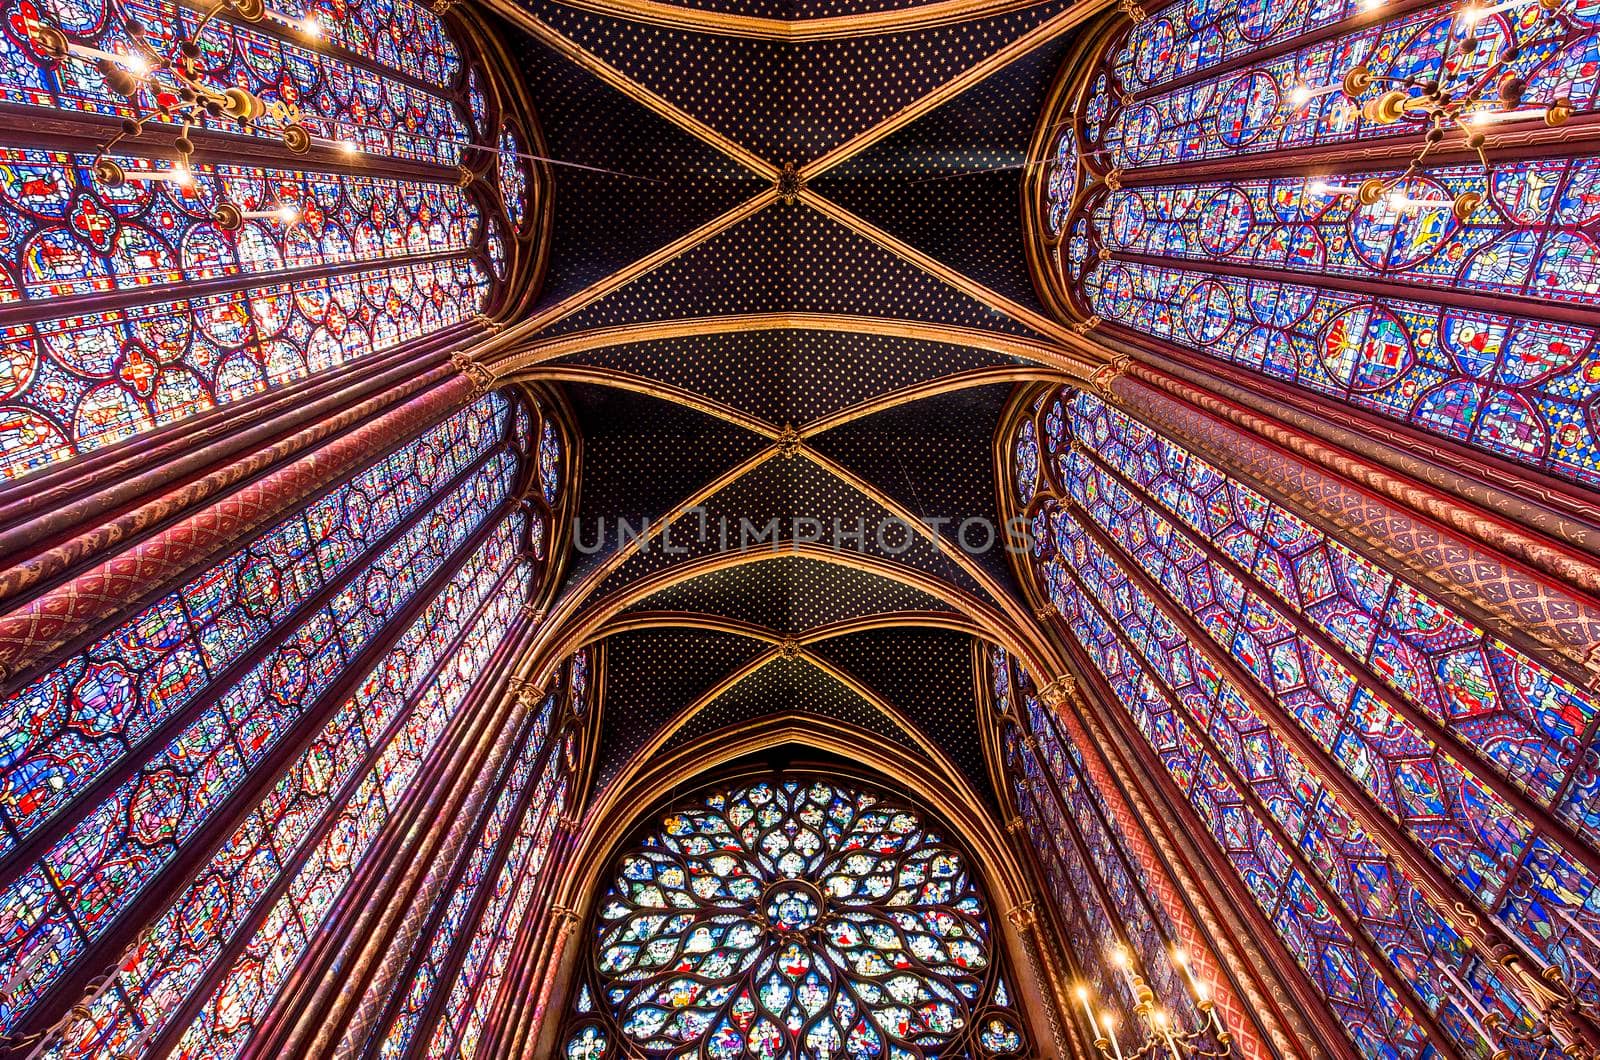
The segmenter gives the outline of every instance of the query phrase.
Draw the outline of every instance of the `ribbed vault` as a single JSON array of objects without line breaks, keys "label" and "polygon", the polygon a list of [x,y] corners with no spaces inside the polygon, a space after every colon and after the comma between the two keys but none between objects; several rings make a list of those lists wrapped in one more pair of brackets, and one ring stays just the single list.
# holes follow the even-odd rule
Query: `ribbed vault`
[{"label": "ribbed vault", "polygon": [[584,443],[582,499],[571,575],[550,611],[553,644],[606,640],[608,681],[596,783],[627,783],[654,755],[791,711],[872,732],[987,789],[972,700],[971,636],[1027,645],[1034,634],[1000,540],[991,441],[1015,384],[1092,376],[1099,356],[1046,314],[1031,285],[1018,205],[1031,130],[1076,27],[1098,11],[1099,4],[836,3],[689,7],[643,0],[596,1],[502,7],[507,23],[529,36],[523,54],[554,157],[591,167],[552,166],[558,239],[595,239],[600,251],[564,266],[559,248],[539,306],[503,331],[480,358],[495,377],[558,384],[571,396]]}]

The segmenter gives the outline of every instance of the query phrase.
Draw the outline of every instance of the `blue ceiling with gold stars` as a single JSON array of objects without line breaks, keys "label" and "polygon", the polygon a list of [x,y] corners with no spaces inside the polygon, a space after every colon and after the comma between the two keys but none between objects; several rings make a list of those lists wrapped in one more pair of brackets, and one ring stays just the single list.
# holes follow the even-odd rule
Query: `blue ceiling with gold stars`
[{"label": "blue ceiling with gold stars", "polygon": [[[716,527],[813,519],[824,526],[998,518],[991,441],[1014,384],[1006,342],[1037,340],[1044,312],[1029,276],[1020,220],[1027,147],[1079,20],[1066,0],[569,0],[522,0],[506,21],[543,124],[554,201],[548,272],[533,316],[543,321],[535,341],[564,343],[539,369],[567,389],[584,441],[579,547],[563,593],[609,621],[602,784],[642,756],[783,710],[844,721],[915,750],[934,748],[988,798],[974,714],[971,624],[953,600],[989,607],[1022,599],[1000,549],[955,553],[926,536],[867,538],[831,556],[787,549],[753,558],[716,533]],[[793,165],[800,191],[778,175]],[[668,531],[637,536],[648,523]]]}]

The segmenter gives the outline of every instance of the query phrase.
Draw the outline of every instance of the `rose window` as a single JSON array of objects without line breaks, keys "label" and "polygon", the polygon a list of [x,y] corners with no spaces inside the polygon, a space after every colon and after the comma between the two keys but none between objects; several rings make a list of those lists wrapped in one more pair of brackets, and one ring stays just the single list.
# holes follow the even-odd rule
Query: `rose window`
[{"label": "rose window", "polygon": [[664,814],[641,842],[621,856],[596,913],[594,954],[565,1049],[569,1060],[596,1060],[611,1056],[712,1060],[851,1057],[889,1060],[1021,1056],[1026,1044],[995,962],[987,913],[965,855],[927,827],[920,812],[883,795],[819,780],[758,783],[697,798]]}]

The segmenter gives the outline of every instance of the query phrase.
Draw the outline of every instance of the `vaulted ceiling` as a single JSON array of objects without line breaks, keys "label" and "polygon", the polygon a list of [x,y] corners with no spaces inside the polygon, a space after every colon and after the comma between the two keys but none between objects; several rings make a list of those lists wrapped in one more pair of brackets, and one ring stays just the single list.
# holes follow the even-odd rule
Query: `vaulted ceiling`
[{"label": "vaulted ceiling", "polygon": [[[577,556],[551,613],[592,627],[607,643],[606,717],[597,778],[604,784],[659,750],[773,713],[794,711],[848,721],[958,771],[987,792],[973,703],[972,636],[995,622],[1027,622],[1026,608],[1002,549],[962,551],[951,529],[969,517],[999,523],[991,440],[1016,383],[1094,369],[1036,298],[1023,245],[1021,203],[1027,148],[1057,70],[1095,4],[1021,0],[695,0],[570,0],[503,8],[543,124],[554,210],[548,269],[538,305],[499,337],[494,373],[564,386],[584,442]],[[740,526],[762,527],[815,518],[820,543],[739,549]],[[942,537],[895,524],[947,520]],[[834,549],[834,525],[866,537]]]}]

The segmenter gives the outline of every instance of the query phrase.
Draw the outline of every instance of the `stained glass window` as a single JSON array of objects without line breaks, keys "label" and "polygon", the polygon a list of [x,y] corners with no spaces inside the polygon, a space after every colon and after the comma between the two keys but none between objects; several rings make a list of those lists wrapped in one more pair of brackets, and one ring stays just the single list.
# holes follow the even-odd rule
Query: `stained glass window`
[{"label": "stained glass window", "polygon": [[[26,866],[0,894],[0,974],[9,984],[0,1018],[8,1030],[151,890],[177,897],[118,973],[119,990],[98,993],[88,1016],[71,1021],[49,1055],[99,1056],[117,1042],[120,1055],[133,1056],[181,1032],[224,1054],[249,1039],[249,1008],[230,992],[186,1031],[166,1026],[184,999],[212,974],[234,938],[258,937],[280,956],[308,937],[356,863],[345,860],[384,825],[529,597],[541,565],[527,550],[528,535],[545,517],[542,506],[511,505],[543,419],[526,399],[495,393],[479,399],[350,477],[42,676],[5,703],[8,755],[0,772],[5,847]],[[228,809],[256,769],[309,722],[321,733],[294,750],[267,796],[241,818]],[[243,990],[267,1006],[275,988],[258,965],[243,957],[217,990]],[[181,851],[212,841],[224,843],[186,890],[170,872]],[[341,705],[329,699],[346,672],[356,665],[371,667]]]},{"label": "stained glass window", "polygon": [[[1583,997],[1596,997],[1595,879],[1585,866],[1593,832],[1585,757],[1596,700],[1431,596],[1093,394],[1067,390],[1054,397],[1045,416],[1062,420],[1041,461],[1054,481],[1033,503],[1034,569],[1055,610],[1141,733],[1364,1053],[1426,1055],[1423,1012],[1465,1052],[1508,1047],[1535,1033],[1533,1018],[1492,966],[1480,961],[1417,883],[1416,859],[1433,860],[1508,935]],[[1543,812],[1537,819],[1506,801],[1508,784],[1531,796]],[[1380,818],[1399,828],[1400,840],[1373,833]],[[1014,474],[1033,472],[1019,459]]]},{"label": "stained glass window", "polygon": [[[208,117],[190,134],[207,162],[180,166],[144,155],[142,138],[125,139],[104,158],[119,165],[126,179],[105,177],[91,149],[53,152],[0,141],[0,304],[10,303],[0,335],[0,481],[15,479],[351,362],[457,327],[496,302],[496,284],[507,280],[508,235],[484,219],[498,214],[492,185],[459,186],[458,162],[486,166],[499,131],[472,132],[467,112],[485,93],[483,70],[465,77],[463,56],[444,19],[417,0],[289,0],[253,24],[222,14],[199,30],[199,71],[206,84],[248,89],[269,111],[245,131],[274,138],[290,122],[307,130],[314,150],[303,162],[281,144],[257,145],[274,163],[228,163],[232,119]],[[107,135],[101,115],[130,118],[180,98],[164,67],[130,97],[111,91],[92,59],[52,56],[40,33],[59,30],[71,46],[159,59],[198,26],[203,12],[165,0],[39,4],[21,0],[0,25],[0,102],[46,109],[93,142]],[[520,166],[518,195],[529,195],[531,172]]]},{"label": "stained glass window", "polygon": [[920,1060],[937,1056],[1015,1056],[1024,1049],[1023,1031],[1001,986],[987,910],[967,857],[926,822],[921,811],[884,794],[820,779],[764,780],[691,799],[655,819],[636,847],[620,856],[595,918],[590,975],[605,1015],[580,1013],[564,1040],[564,1056],[592,1058],[632,1055],[655,1057],[767,1058],[836,1057]]},{"label": "stained glass window", "polygon": [[[327,723],[145,937],[134,957],[119,970],[119,989],[97,997],[90,1016],[73,1024],[52,1057],[143,1056],[147,1049],[130,1046],[152,1027],[162,1031],[243,928],[253,922],[261,924],[180,1043],[185,1056],[204,1045],[206,1056],[232,1055],[248,1040],[254,1022],[359,864],[363,853],[415,781],[420,768],[463,703],[480,668],[497,647],[530,589],[531,567],[516,554],[520,515],[511,515],[473,555]],[[292,879],[287,868],[302,854],[306,860]],[[209,926],[204,933],[188,929],[197,917]],[[267,951],[275,958],[264,965],[259,956]]]},{"label": "stained glass window", "polygon": [[1133,1026],[1135,1001],[1124,976],[1116,973],[1116,953],[1126,954],[1154,992],[1158,1004],[1185,1028],[1209,1028],[1209,1020],[1196,1010],[1191,993],[1172,957],[1178,938],[1138,860],[1128,852],[1128,840],[1116,823],[1077,743],[1038,696],[1029,673],[1002,649],[994,648],[989,659],[996,711],[1002,716],[1003,749],[1018,814],[1037,853],[1081,971],[1097,1000],[1114,1003],[1127,1017],[1123,1026]]},{"label": "stained glass window", "polygon": [[9,849],[210,686],[213,681],[316,594],[334,585],[382,538],[491,453],[500,437],[508,402],[490,395],[365,469],[196,578],[163,597],[5,701],[0,717],[13,737],[0,772],[0,806],[6,810],[3,849]]},{"label": "stained glass window", "polygon": [[[1600,255],[1592,231],[1600,196],[1600,161],[1539,146],[1545,125],[1594,110],[1600,85],[1600,33],[1591,3],[1501,5],[1476,18],[1460,17],[1460,4],[1442,4],[1375,19],[1358,0],[1325,4],[1212,1],[1163,7],[1108,46],[1081,93],[1056,117],[1039,213],[1061,289],[1084,313],[1102,316],[1112,333],[1154,340],[1156,349],[1183,357],[1198,352],[1517,463],[1590,485],[1600,482],[1600,359],[1593,314],[1582,308],[1600,300]],[[1472,104],[1461,128],[1442,132],[1435,158],[1416,164],[1428,108],[1418,102],[1434,81]],[[1395,90],[1411,99],[1386,111],[1378,98]],[[1487,171],[1466,140],[1481,135]]]},{"label": "stained glass window", "polygon": [[[45,851],[32,868],[0,893],[0,920],[7,944],[0,952],[0,974],[15,977],[8,1019],[20,1015],[90,942],[98,938],[171,861],[258,764],[427,581],[442,570],[475,529],[506,499],[515,476],[515,461],[502,451],[472,472],[322,604],[290,613],[294,621],[276,630],[270,651],[227,684],[151,732],[157,738],[133,746],[142,765],[112,792],[88,805],[78,798],[71,809],[78,823]],[[100,722],[113,748],[124,734],[116,717],[102,715]],[[83,746],[81,733],[67,728],[54,746]]]},{"label": "stained glass window", "polygon": [[499,142],[499,156],[497,166],[500,192],[505,209],[514,229],[521,229],[525,223],[528,206],[528,170],[526,161],[520,157],[524,150],[519,136],[512,127],[506,126],[502,131]]}]

